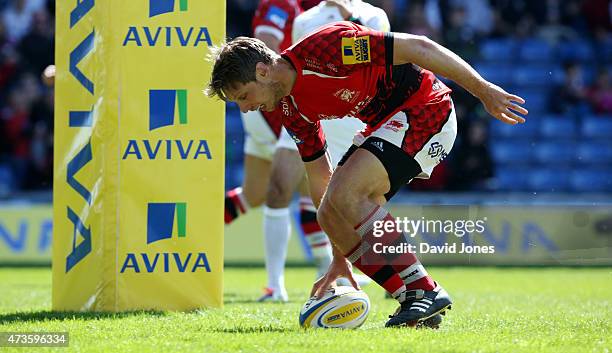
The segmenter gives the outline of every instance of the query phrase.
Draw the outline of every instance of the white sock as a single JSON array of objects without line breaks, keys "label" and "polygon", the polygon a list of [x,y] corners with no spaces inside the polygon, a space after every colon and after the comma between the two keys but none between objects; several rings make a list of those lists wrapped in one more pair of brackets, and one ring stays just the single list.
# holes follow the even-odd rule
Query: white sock
[{"label": "white sock", "polygon": [[285,291],[284,280],[284,269],[288,244],[291,232],[291,225],[289,208],[272,209],[264,206],[264,239],[265,251],[266,269],[268,277],[268,287],[276,291]]}]

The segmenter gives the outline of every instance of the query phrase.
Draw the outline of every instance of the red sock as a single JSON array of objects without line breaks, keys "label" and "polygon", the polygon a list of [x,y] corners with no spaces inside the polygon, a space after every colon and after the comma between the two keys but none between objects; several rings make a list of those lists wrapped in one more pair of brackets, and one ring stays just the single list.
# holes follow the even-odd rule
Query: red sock
[{"label": "red sock", "polygon": [[[381,260],[374,258],[367,260],[372,261],[381,261],[391,265],[393,269],[397,272],[408,290],[414,289],[433,290],[436,284],[414,254],[409,252],[389,254],[376,254]],[[356,231],[362,238],[366,242],[372,247],[376,242],[385,245],[398,245],[407,242],[405,234],[394,228],[391,232],[386,231],[385,227],[381,227],[377,230],[384,232],[379,238],[374,236],[374,223],[394,222],[394,219],[386,209],[377,206],[360,224],[355,227]]]},{"label": "red sock", "polygon": [[317,221],[317,211],[311,199],[303,196],[300,200],[300,225],[307,241],[311,248],[325,247],[330,244],[329,239],[320,226]]},{"label": "red sock", "polygon": [[[377,254],[373,253],[371,247],[365,243],[362,242],[349,252],[345,256],[352,264],[382,287],[396,299],[400,300],[401,294],[406,292],[406,288],[402,280],[396,271],[389,264],[369,264]],[[383,261],[384,259],[379,260]]]},{"label": "red sock", "polygon": [[231,223],[242,214],[246,213],[248,209],[248,205],[243,195],[241,186],[240,187],[227,191],[225,198],[225,207],[224,220],[226,225]]}]

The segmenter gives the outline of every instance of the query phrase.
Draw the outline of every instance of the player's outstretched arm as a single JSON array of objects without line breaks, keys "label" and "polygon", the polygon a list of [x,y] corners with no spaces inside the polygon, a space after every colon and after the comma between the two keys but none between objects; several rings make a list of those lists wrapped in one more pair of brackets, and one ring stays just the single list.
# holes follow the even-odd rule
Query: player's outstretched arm
[{"label": "player's outstretched arm", "polygon": [[330,159],[328,153],[325,154],[313,161],[307,162],[304,163],[308,179],[311,197],[314,204],[318,209],[322,199],[331,178],[332,170]]},{"label": "player's outstretched arm", "polygon": [[475,96],[480,99],[488,112],[497,119],[505,123],[512,124],[522,123],[526,120],[516,113],[527,115],[527,110],[519,104],[526,103],[521,97],[511,94],[486,80],[466,62],[453,52],[433,41],[423,36],[419,36],[403,33],[394,33],[394,65],[413,63],[429,70],[438,75],[446,77],[456,82]]}]

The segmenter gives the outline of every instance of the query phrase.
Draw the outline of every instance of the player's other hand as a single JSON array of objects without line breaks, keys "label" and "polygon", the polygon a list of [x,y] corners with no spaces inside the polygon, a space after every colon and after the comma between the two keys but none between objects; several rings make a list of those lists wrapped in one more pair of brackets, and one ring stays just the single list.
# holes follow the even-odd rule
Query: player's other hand
[{"label": "player's other hand", "polygon": [[528,115],[528,110],[520,105],[525,104],[525,100],[519,96],[508,93],[500,87],[491,83],[487,83],[478,96],[488,113],[497,119],[505,123],[513,125],[520,123],[524,123],[525,119],[518,114],[524,115]]},{"label": "player's other hand", "polygon": [[353,287],[358,290],[361,289],[353,275],[351,263],[343,257],[334,256],[333,260],[326,274],[315,282],[311,291],[310,296],[316,296],[317,298],[321,298],[326,290],[336,286],[336,279],[339,277],[343,277],[348,278]]},{"label": "player's other hand", "polygon": [[48,65],[44,70],[42,74],[41,75],[42,80],[46,85],[50,87],[54,85],[54,81],[56,73],[56,69],[55,65]]},{"label": "player's other hand", "polygon": [[350,1],[346,0],[327,0],[326,3],[327,6],[334,6],[338,7],[339,10],[341,15],[344,19],[344,20],[348,20],[352,15],[353,13],[353,9],[351,4]]}]

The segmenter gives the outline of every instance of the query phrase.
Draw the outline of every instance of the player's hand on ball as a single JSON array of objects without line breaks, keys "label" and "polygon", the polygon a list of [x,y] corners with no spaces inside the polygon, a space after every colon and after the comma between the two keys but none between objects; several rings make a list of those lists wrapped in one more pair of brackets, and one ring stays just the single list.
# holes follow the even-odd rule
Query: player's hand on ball
[{"label": "player's hand on ball", "polygon": [[315,282],[311,291],[310,295],[318,298],[322,297],[325,291],[331,287],[335,287],[337,278],[342,277],[348,278],[351,284],[355,289],[359,290],[361,289],[353,275],[352,269],[352,265],[346,258],[335,256],[334,257],[326,274]]},{"label": "player's hand on ball", "polygon": [[525,119],[517,114],[528,115],[528,110],[521,106],[525,101],[524,99],[518,96],[508,93],[500,87],[489,82],[485,89],[478,95],[488,113],[497,119],[505,123],[513,125],[520,123],[524,123]]}]

